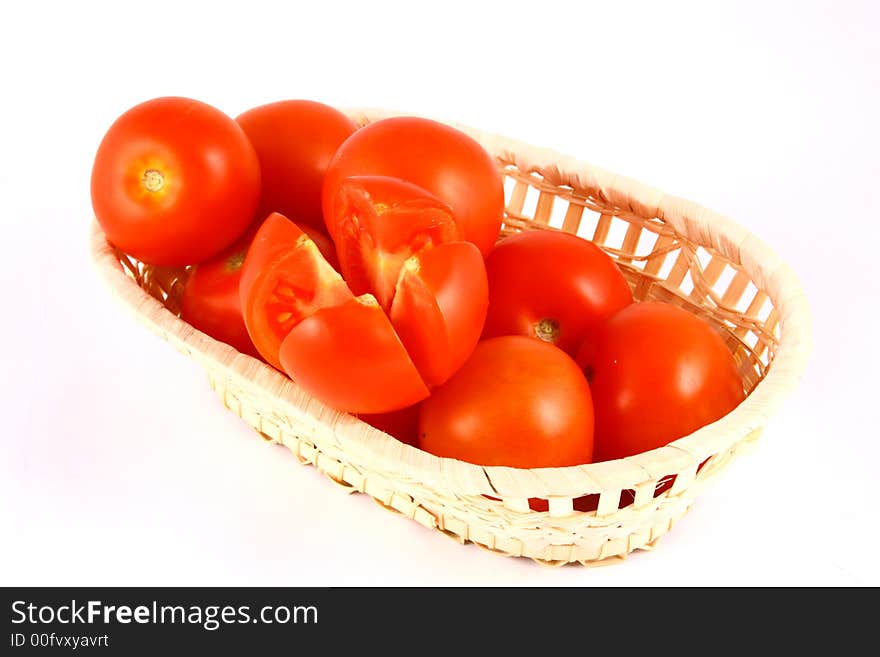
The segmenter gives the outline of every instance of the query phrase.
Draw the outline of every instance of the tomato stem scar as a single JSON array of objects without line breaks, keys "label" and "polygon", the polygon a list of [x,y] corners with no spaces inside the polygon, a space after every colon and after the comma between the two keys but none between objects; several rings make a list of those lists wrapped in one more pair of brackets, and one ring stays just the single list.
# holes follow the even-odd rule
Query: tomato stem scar
[{"label": "tomato stem scar", "polygon": [[535,336],[539,339],[550,343],[554,343],[558,340],[559,334],[559,322],[550,318],[544,318],[535,324]]},{"label": "tomato stem scar", "polygon": [[153,192],[159,192],[164,186],[164,177],[161,172],[155,169],[149,169],[144,172],[142,180],[143,184],[148,191]]},{"label": "tomato stem scar", "polygon": [[245,259],[246,255],[246,251],[242,251],[238,252],[228,258],[225,264],[226,271],[233,272],[239,270],[243,266]]}]

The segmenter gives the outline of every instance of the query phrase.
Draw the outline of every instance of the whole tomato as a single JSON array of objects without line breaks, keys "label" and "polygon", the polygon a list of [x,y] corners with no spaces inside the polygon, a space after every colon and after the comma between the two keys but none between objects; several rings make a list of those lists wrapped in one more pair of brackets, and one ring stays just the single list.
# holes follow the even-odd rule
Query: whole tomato
[{"label": "whole tomato", "polygon": [[242,266],[254,232],[250,230],[234,244],[216,256],[195,266],[186,281],[181,298],[181,318],[196,328],[216,339],[231,345],[241,352],[260,358],[259,354],[248,334],[242,315],[239,291]]},{"label": "whole tomato", "polygon": [[620,309],[632,303],[632,295],[629,286],[612,259],[593,243],[569,233],[545,230],[531,230],[506,237],[497,244],[485,260],[489,285],[489,305],[483,336],[520,335],[538,338],[554,344],[574,357],[587,334]]},{"label": "whole tomato", "polygon": [[404,116],[376,121],[360,129],[348,138],[336,152],[326,172],[323,189],[323,211],[330,235],[336,242],[339,231],[333,206],[344,179],[354,176],[383,176],[401,179],[418,186],[450,207],[455,221],[465,239],[476,244],[485,257],[498,237],[504,210],[503,181],[494,160],[476,141],[462,132],[442,123],[418,117]]},{"label": "whole tomato", "polygon": [[593,448],[593,408],[590,389],[581,371],[573,359],[555,346],[523,336],[504,336],[481,341],[465,364],[443,385],[439,387],[420,405],[419,426],[419,447],[435,455],[454,458],[480,465],[494,465],[527,468],[570,466],[590,462]]},{"label": "whole tomato", "polygon": [[592,339],[586,340],[577,358],[590,383],[595,411],[596,428],[594,459],[600,461],[621,458],[660,447],[724,416],[744,400],[744,390],[736,362],[721,336],[707,322],[679,307],[659,302],[643,302],[627,306],[603,324]]},{"label": "whole tomato", "polygon": [[337,149],[357,128],[357,124],[343,113],[328,105],[308,100],[284,100],[256,107],[241,114],[236,119],[256,149],[262,173],[262,191],[257,216],[263,218],[274,212],[281,213],[302,227],[306,225],[324,228],[321,204],[321,194],[324,175],[330,161]]},{"label": "whole tomato", "polygon": [[97,150],[91,176],[91,199],[96,218],[110,242],[125,252],[145,262],[157,265],[181,266],[198,263],[215,255],[237,240],[253,220],[260,194],[260,169],[257,155],[247,136],[234,120],[210,105],[183,97],[163,97],[147,101],[128,110],[111,125]]}]

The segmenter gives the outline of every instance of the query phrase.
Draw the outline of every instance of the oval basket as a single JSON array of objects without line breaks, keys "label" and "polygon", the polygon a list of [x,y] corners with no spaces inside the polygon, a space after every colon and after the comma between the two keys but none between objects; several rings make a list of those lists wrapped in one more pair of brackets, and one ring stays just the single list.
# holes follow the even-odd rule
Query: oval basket
[{"label": "oval basket", "polygon": [[[115,296],[151,329],[205,368],[212,386],[227,408],[253,426],[265,439],[286,446],[302,463],[311,464],[345,489],[369,494],[381,505],[463,542],[469,541],[502,554],[527,557],[546,564],[591,563],[623,557],[635,549],[650,549],[688,510],[704,485],[758,437],[765,423],[799,379],[811,344],[808,304],[795,276],[770,248],[737,224],[696,204],[548,150],[451,123],[475,138],[494,156],[505,179],[506,211],[503,234],[532,229],[561,229],[596,242],[617,261],[638,300],[657,300],[682,306],[720,328],[739,365],[748,397],[724,418],[662,448],[620,460],[563,468],[525,469],[486,467],[434,456],[404,444],[348,414],[341,414],[310,397],[280,372],[192,328],[176,315],[186,270],[147,266],[113,248],[93,221],[90,247],[93,261]],[[379,110],[348,111],[361,125],[396,113]]]}]

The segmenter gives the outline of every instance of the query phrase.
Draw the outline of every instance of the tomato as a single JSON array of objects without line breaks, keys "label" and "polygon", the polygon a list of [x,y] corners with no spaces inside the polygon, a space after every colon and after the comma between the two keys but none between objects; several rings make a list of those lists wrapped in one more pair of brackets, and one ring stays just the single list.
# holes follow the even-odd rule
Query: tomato
[{"label": "tomato", "polygon": [[262,218],[273,212],[280,212],[302,227],[306,225],[324,228],[321,204],[321,192],[325,171],[336,150],[357,128],[357,124],[340,111],[321,103],[307,100],[286,100],[263,105],[246,111],[236,119],[256,149],[262,173],[262,191],[257,216]]},{"label": "tomato", "polygon": [[281,214],[273,213],[260,226],[249,249],[242,269],[239,290],[243,317],[249,334],[256,348],[266,361],[278,369],[283,369],[279,356],[281,341],[298,322],[318,309],[339,304],[354,298],[340,275],[329,265],[308,235]]},{"label": "tomato", "polygon": [[485,268],[480,250],[472,243],[461,240],[461,232],[454,220],[450,207],[418,186],[399,179],[385,176],[355,176],[343,180],[337,192],[330,217],[343,275],[354,295],[371,293],[389,314],[393,325],[427,385],[431,387],[444,383],[469,355],[478,341],[485,318],[488,295]]},{"label": "tomato", "polygon": [[373,297],[365,295],[331,307],[323,307],[299,322],[289,332],[281,344],[279,357],[285,371],[305,391],[337,410],[352,413],[383,413],[400,409],[418,402],[428,396],[429,392],[386,315]]},{"label": "tomato", "polygon": [[597,331],[594,339],[585,341],[577,359],[590,381],[595,409],[596,429],[594,458],[598,461],[617,459],[660,447],[722,417],[738,405],[744,398],[743,384],[734,358],[720,335],[705,321],[681,308],[659,302],[644,302],[631,305],[618,312]]},{"label": "tomato", "polygon": [[248,251],[242,271],[239,290],[245,324],[255,346],[266,361],[283,371],[308,393],[340,411],[354,413],[384,413],[415,404],[428,395],[427,388],[385,312],[371,295],[354,296],[342,278],[326,261],[308,235],[282,215],[273,212],[260,226]]},{"label": "tomato", "polygon": [[[262,357],[250,338],[242,313],[240,294],[241,273],[248,249],[259,226],[255,223],[238,241],[216,256],[193,267],[187,280],[181,298],[181,318],[196,328],[216,339],[231,345],[240,351],[258,358]],[[301,229],[315,243],[324,259],[332,265],[336,262],[335,251],[329,238],[316,228],[305,226]]]},{"label": "tomato", "polygon": [[489,252],[498,236],[504,211],[504,197],[502,177],[493,159],[475,140],[450,126],[427,119],[409,116],[389,118],[371,123],[355,132],[338,149],[326,171],[323,188],[323,211],[330,235],[337,242],[338,227],[334,223],[334,202],[344,179],[354,176],[384,176],[403,179],[420,187],[450,207],[456,222],[466,240],[474,242],[485,256]]},{"label": "tomato", "polygon": [[485,260],[489,284],[489,306],[483,336],[520,335],[535,337],[554,344],[574,357],[588,333],[620,309],[632,303],[631,289],[612,259],[593,243],[569,233],[545,230],[531,230],[506,237],[499,242]]},{"label": "tomato", "polygon": [[386,311],[390,306],[404,261],[425,246],[460,239],[461,234],[453,219],[450,207],[419,187],[396,178],[377,176],[361,176],[348,178],[342,181],[336,194],[328,225],[334,226],[333,237],[339,257],[342,274],[355,294],[372,293]]},{"label": "tomato", "polygon": [[481,465],[498,465],[526,468],[567,466],[587,463],[591,460],[593,436],[593,410],[590,389],[583,374],[573,359],[555,346],[523,336],[504,336],[481,341],[465,364],[443,385],[435,389],[421,405],[419,419],[419,447],[433,454],[458,459]]},{"label": "tomato", "polygon": [[260,356],[248,334],[242,314],[239,291],[242,266],[254,232],[250,230],[234,244],[216,256],[195,266],[186,281],[181,298],[181,318],[197,329],[218,340],[231,345],[241,352],[259,358]]},{"label": "tomato", "polygon": [[335,247],[332,241],[323,229],[306,224],[298,226],[315,244],[322,256],[332,268],[338,272],[340,269],[339,263]]},{"label": "tomato", "polygon": [[393,325],[427,385],[433,387],[446,382],[468,358],[478,342],[485,318],[488,301],[488,290],[484,263],[478,248],[470,242],[450,242],[434,247],[427,247],[407,260],[402,269],[390,312]]},{"label": "tomato", "polygon": [[364,422],[392,436],[401,442],[415,446],[417,443],[419,405],[415,404],[398,410],[379,414],[358,414],[358,418]]},{"label": "tomato", "polygon": [[260,193],[260,167],[256,152],[244,132],[234,120],[210,105],[189,98],[163,97],[144,102],[126,111],[110,127],[97,150],[91,176],[91,198],[95,215],[108,240],[123,251],[145,262],[157,265],[181,266],[198,263],[219,253],[242,235],[253,219]]}]

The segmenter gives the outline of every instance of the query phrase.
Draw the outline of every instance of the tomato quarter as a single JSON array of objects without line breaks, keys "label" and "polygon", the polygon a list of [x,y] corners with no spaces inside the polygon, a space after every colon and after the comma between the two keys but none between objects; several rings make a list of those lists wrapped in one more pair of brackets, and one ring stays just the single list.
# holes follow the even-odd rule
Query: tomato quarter
[{"label": "tomato quarter", "polygon": [[245,323],[255,346],[269,363],[285,372],[305,391],[338,410],[353,413],[386,413],[412,405],[428,395],[428,389],[385,312],[371,295],[354,296],[342,278],[325,260],[312,240],[293,223],[278,213],[272,213],[260,227],[247,253],[239,288]]},{"label": "tomato quarter", "polygon": [[431,387],[444,383],[456,372],[470,355],[478,341],[485,318],[488,299],[487,281],[482,257],[475,245],[469,242],[450,242],[434,247],[428,247],[410,258],[403,266],[390,312],[391,321],[426,383]]},{"label": "tomato quarter", "polygon": [[479,250],[472,242],[460,241],[461,232],[454,220],[450,207],[418,186],[399,179],[385,176],[356,176],[343,180],[339,188],[328,223],[334,235],[343,275],[354,294],[371,293],[389,314],[393,325],[427,385],[431,387],[441,384],[463,363],[475,346],[483,326],[488,300],[485,266]]},{"label": "tomato quarter", "polygon": [[280,348],[280,359],[285,371],[306,391],[337,410],[353,413],[384,413],[415,404],[428,396],[429,392],[403,345],[397,336],[386,314],[371,295],[365,295],[335,306],[322,308],[299,322],[285,337]]},{"label": "tomato quarter", "polygon": [[278,353],[282,340],[297,323],[320,308],[337,305],[353,298],[343,279],[326,261],[313,241],[298,227],[281,214],[273,213],[260,226],[248,251],[242,271],[239,291],[245,325],[256,348],[266,361],[278,369],[283,369]]},{"label": "tomato quarter", "polygon": [[211,106],[195,100],[177,97],[163,97],[144,102],[128,110],[115,121],[105,135],[95,156],[91,179],[91,200],[96,217],[109,241],[125,252],[149,264],[179,266],[198,263],[215,255],[236,241],[253,221],[260,193],[260,170],[257,155],[244,132],[234,120]]},{"label": "tomato quarter", "polygon": [[419,187],[396,178],[376,176],[360,176],[346,179],[339,186],[328,222],[337,250],[343,275],[355,294],[372,293],[386,311],[390,307],[402,266],[409,257],[426,246],[460,239],[461,234],[453,219],[450,207]]}]

